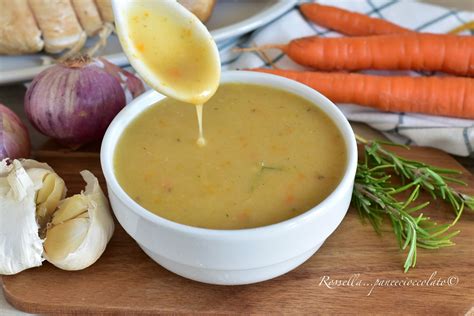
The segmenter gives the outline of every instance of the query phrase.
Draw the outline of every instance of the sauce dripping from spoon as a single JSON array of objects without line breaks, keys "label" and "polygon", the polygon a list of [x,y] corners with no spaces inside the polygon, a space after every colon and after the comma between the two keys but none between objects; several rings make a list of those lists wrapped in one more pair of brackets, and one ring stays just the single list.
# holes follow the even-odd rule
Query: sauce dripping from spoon
[{"label": "sauce dripping from spoon", "polygon": [[199,129],[198,146],[204,146],[206,142],[204,138],[202,122],[203,110],[203,104],[211,98],[217,89],[220,79],[220,60],[217,47],[206,27],[190,12],[175,0],[136,0],[132,1],[112,0],[117,30],[121,44],[131,64],[147,84],[155,90],[169,97],[195,105]]},{"label": "sauce dripping from spoon", "polygon": [[202,120],[203,114],[203,105],[201,104],[197,105],[196,104],[196,109],[198,122],[199,132],[199,136],[197,140],[197,144],[201,147],[206,145],[206,141],[204,137],[203,130],[203,124]]}]

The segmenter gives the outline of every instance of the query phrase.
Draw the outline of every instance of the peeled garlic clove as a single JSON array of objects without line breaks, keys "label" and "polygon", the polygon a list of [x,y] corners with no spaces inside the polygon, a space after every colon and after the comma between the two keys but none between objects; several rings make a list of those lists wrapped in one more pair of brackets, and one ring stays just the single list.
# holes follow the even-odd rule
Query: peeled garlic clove
[{"label": "peeled garlic clove", "polygon": [[[78,270],[83,269],[93,264],[103,253],[114,231],[114,223],[109,208],[108,202],[99,185],[97,178],[91,173],[85,170],[80,173],[87,184],[84,192],[80,193],[80,197],[74,196],[63,201],[58,212],[53,215],[52,226],[48,228],[46,235],[44,256],[49,262],[58,267],[65,270]],[[84,204],[87,204],[87,211],[84,213]]]},{"label": "peeled garlic clove", "polygon": [[43,228],[50,219],[52,214],[56,209],[60,201],[66,196],[67,189],[62,178],[58,176],[50,166],[45,163],[41,163],[30,159],[23,159],[19,161],[35,184],[36,200],[37,207],[36,208],[37,219],[39,226]]},{"label": "peeled garlic clove", "polygon": [[44,227],[45,224],[50,220],[53,213],[58,206],[60,201],[65,197],[65,184],[62,178],[60,178],[56,173],[52,172],[46,175],[43,181],[43,185],[38,192],[36,201],[37,205],[37,219],[40,227]]},{"label": "peeled garlic clove", "polygon": [[62,201],[57,210],[54,214],[52,220],[50,224],[57,225],[80,216],[81,214],[85,214],[88,219],[88,205],[89,199],[81,194],[77,194],[73,196],[66,199]]},{"label": "peeled garlic clove", "polygon": [[43,231],[50,219],[52,214],[56,209],[60,201],[65,197],[67,190],[63,179],[58,175],[46,164],[31,160],[20,160],[23,166],[30,177],[37,185],[35,186],[36,196],[36,213],[38,225],[41,229],[41,237],[43,237]]},{"label": "peeled garlic clove", "polygon": [[44,248],[49,260],[54,261],[59,261],[63,260],[71,253],[75,252],[84,241],[90,226],[90,219],[86,218],[76,218],[55,226],[47,231],[47,237],[44,243]]},{"label": "peeled garlic clove", "polygon": [[42,256],[43,248],[42,241],[38,234],[38,226],[36,220],[36,204],[35,197],[37,188],[42,185],[42,180],[38,178],[34,179],[30,177],[20,161],[15,159],[10,165],[5,158],[0,164],[0,274],[14,274],[26,269],[33,267],[40,266],[43,260]]},{"label": "peeled garlic clove", "polygon": [[46,173],[45,178],[44,176],[43,184],[42,188],[38,191],[36,201],[39,204],[46,202],[47,199],[54,189],[55,182],[54,175],[55,174],[50,173]]}]

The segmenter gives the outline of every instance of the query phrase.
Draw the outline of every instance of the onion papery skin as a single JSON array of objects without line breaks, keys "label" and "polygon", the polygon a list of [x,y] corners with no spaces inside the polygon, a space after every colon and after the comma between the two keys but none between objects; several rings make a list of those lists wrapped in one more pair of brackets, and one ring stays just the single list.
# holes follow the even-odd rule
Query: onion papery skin
[{"label": "onion papery skin", "polygon": [[109,73],[113,75],[120,82],[125,93],[126,99],[127,104],[140,95],[145,91],[145,87],[143,81],[134,74],[125,70],[103,58],[100,57],[95,60]]},{"label": "onion papery skin", "polygon": [[86,61],[82,63],[70,65],[58,64],[47,69],[37,75],[27,90],[25,97],[25,110],[28,118],[35,128],[44,134],[51,137],[61,144],[75,149],[86,143],[101,139],[110,123],[115,116],[125,105],[125,94],[118,80],[97,65],[93,62]]},{"label": "onion papery skin", "polygon": [[20,119],[14,112],[4,105],[0,103],[0,161],[6,158],[14,159],[17,158],[28,158],[30,154],[30,140],[27,128]]}]

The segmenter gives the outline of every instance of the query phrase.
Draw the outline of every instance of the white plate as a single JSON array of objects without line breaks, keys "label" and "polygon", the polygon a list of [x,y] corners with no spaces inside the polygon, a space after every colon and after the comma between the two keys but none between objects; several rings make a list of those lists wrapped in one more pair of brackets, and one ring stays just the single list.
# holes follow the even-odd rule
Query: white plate
[{"label": "white plate", "polygon": [[[296,4],[297,0],[218,0],[211,19],[206,23],[219,47],[224,45],[234,38],[254,30],[259,27],[275,19],[287,11]],[[42,61],[43,54],[30,54],[32,55],[12,56],[0,56],[0,85],[5,84],[30,80],[37,74],[49,66],[42,66]],[[102,55],[112,62],[118,65],[123,66],[128,64],[128,60],[123,53],[117,37],[113,34],[109,39]]]}]

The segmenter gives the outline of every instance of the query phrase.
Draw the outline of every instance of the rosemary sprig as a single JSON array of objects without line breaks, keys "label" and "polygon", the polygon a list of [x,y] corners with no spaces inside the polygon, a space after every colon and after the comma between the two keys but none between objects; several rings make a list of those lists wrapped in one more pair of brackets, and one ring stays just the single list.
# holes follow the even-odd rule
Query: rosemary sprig
[{"label": "rosemary sprig", "polygon": [[[382,146],[386,144],[395,145],[395,144],[378,141],[369,141],[357,136],[358,143],[363,145],[364,151],[364,159],[358,165],[353,193],[352,202],[362,219],[367,219],[372,225],[377,233],[381,233],[382,222],[385,217],[389,219],[400,248],[408,251],[404,267],[405,272],[416,265],[417,248],[436,249],[443,247],[454,245],[451,239],[460,232],[449,229],[456,224],[466,205],[469,209],[474,210],[474,198],[462,193],[451,187],[448,183],[466,184],[451,176],[460,173],[454,170],[435,167],[424,163],[403,158]],[[450,203],[456,215],[452,223],[439,225],[418,211],[426,208],[430,202],[415,205],[415,201],[419,195],[420,190],[430,193],[433,199],[439,198]],[[392,174],[398,175],[402,182],[401,186],[391,183]],[[400,198],[401,193],[409,193],[406,199]]]},{"label": "rosemary sprig", "polygon": [[260,167],[254,179],[250,188],[250,192],[252,193],[260,183],[261,179],[266,171],[283,171],[283,167],[269,166],[265,165],[264,161],[260,162]]}]

